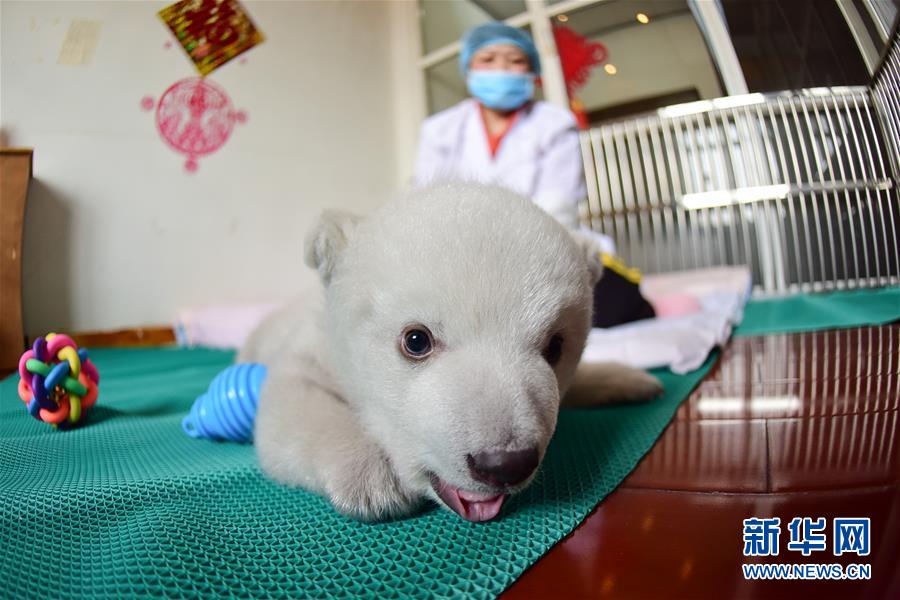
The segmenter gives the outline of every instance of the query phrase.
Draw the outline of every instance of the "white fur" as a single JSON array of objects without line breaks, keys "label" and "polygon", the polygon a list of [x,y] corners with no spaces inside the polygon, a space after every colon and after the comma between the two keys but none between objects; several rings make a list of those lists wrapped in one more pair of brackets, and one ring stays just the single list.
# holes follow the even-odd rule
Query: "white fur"
[{"label": "white fur", "polygon": [[[306,240],[306,263],[320,273],[325,294],[288,306],[262,324],[241,352],[238,360],[264,362],[271,368],[260,399],[254,440],[262,469],[274,479],[321,493],[342,513],[366,520],[398,516],[410,512],[426,497],[438,499],[430,485],[430,473],[462,489],[489,492],[467,471],[466,454],[537,447],[542,458],[555,428],[560,401],[572,382],[589,329],[592,287],[603,270],[591,241],[574,237],[528,200],[498,188],[461,184],[446,184],[411,193],[365,218],[327,211]],[[579,406],[615,399],[646,399],[660,392],[659,382],[642,372],[620,366],[588,370],[576,399]],[[419,363],[404,357],[398,346],[402,330],[413,323],[428,326],[437,342],[434,354]],[[558,332],[564,336],[562,357],[553,369],[541,356],[549,337]]]}]

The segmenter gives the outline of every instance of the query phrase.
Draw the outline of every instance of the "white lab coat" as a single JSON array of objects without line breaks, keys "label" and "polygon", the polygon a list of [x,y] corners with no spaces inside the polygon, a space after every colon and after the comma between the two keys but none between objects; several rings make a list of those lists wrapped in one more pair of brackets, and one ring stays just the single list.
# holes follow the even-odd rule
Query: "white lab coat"
[{"label": "white lab coat", "polygon": [[427,119],[422,125],[414,178],[416,185],[423,185],[436,180],[452,178],[501,185],[528,197],[565,226],[575,230],[578,223],[578,204],[586,195],[583,165],[576,122],[571,112],[545,102],[536,102],[524,109],[502,140],[495,156],[490,155],[486,134],[478,102],[470,98]]}]

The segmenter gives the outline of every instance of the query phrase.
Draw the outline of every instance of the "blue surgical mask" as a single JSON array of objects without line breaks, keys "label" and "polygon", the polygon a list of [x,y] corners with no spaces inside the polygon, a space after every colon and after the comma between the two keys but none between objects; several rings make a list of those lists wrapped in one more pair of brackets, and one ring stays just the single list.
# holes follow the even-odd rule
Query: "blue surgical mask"
[{"label": "blue surgical mask", "polygon": [[467,78],[467,85],[469,92],[485,106],[497,110],[513,110],[519,108],[532,98],[534,94],[534,74],[492,70],[471,70]]}]

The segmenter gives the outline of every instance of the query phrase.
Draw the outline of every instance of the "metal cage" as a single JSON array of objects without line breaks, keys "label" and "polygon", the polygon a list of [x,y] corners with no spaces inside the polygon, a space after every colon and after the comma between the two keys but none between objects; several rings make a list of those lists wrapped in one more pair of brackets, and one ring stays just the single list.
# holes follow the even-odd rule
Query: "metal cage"
[{"label": "metal cage", "polygon": [[752,272],[756,296],[888,285],[900,283],[900,196],[896,187],[900,176],[900,47],[896,34],[871,87],[816,88],[775,93],[733,96],[666,107],[656,112],[598,126],[582,133],[582,146],[589,193],[582,215],[593,229],[612,236],[623,259],[649,273],[718,265],[748,265]]}]

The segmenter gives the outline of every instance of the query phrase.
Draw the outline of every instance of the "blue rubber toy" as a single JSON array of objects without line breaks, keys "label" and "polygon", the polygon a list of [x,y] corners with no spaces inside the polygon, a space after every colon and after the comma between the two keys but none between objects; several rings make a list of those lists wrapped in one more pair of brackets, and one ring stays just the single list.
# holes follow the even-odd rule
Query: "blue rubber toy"
[{"label": "blue rubber toy", "polygon": [[252,363],[245,363],[229,366],[217,375],[211,383],[207,392],[196,399],[189,414],[182,420],[182,427],[186,434],[194,438],[205,438],[219,441],[223,440],[244,443],[252,442],[253,428],[261,385],[265,379],[267,371],[264,365]]}]

